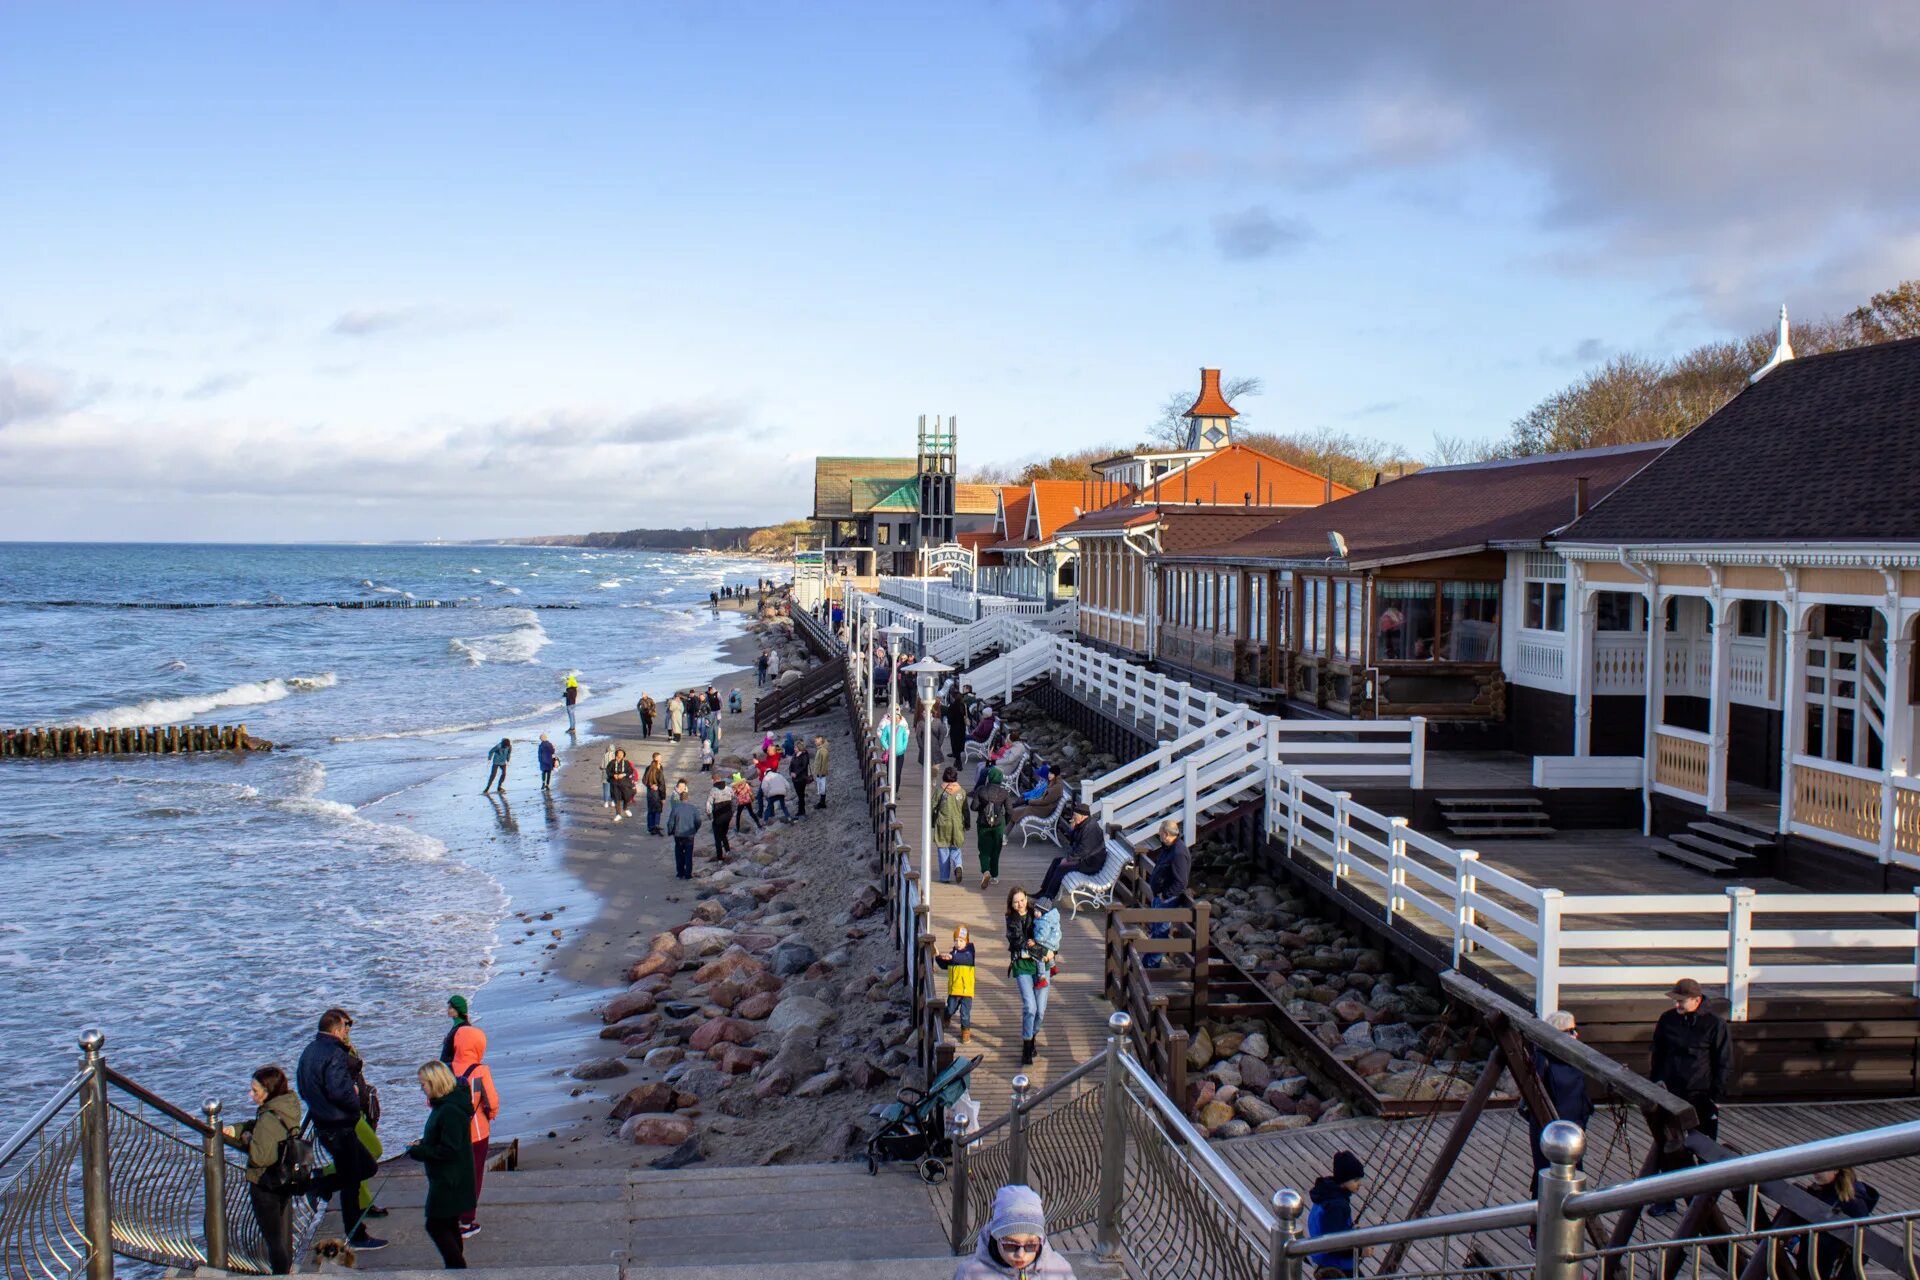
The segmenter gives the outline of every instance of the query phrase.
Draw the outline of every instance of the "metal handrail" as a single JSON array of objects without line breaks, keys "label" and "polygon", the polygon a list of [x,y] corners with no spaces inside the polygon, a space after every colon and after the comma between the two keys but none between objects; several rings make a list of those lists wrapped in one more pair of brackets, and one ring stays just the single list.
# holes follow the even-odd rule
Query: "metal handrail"
[{"label": "metal handrail", "polygon": [[[1159,1115],[1162,1122],[1172,1128],[1206,1168],[1233,1196],[1241,1210],[1249,1214],[1260,1233],[1269,1234],[1276,1229],[1277,1219],[1215,1151],[1211,1145],[1162,1091],[1150,1073],[1129,1053],[1122,1050],[1118,1057],[1127,1074]],[[1115,1014],[1115,1021],[1127,1015]]]},{"label": "metal handrail", "polygon": [[1290,1257],[1439,1238],[1530,1225],[1535,1219],[1535,1202],[1527,1201],[1352,1229],[1348,1231],[1291,1241],[1284,1246],[1284,1252]]},{"label": "metal handrail", "polygon": [[1104,1060],[1103,1056],[1095,1056],[1077,1065],[1039,1093],[1019,1103],[987,1125],[967,1135],[964,1140],[967,1145],[977,1145],[997,1130],[1009,1124],[1016,1114],[1031,1114],[1039,1105],[1101,1066]]},{"label": "metal handrail", "polygon": [[4,1166],[26,1146],[91,1080],[92,1068],[83,1068],[30,1118],[4,1144],[0,1144],[0,1168]]},{"label": "metal handrail", "polygon": [[1875,1226],[1905,1225],[1909,1236],[1913,1234],[1915,1221],[1920,1218],[1920,1209],[1909,1209],[1857,1218],[1848,1218],[1822,1223],[1795,1223],[1791,1225],[1672,1240],[1644,1241],[1590,1250],[1574,1255],[1574,1261],[1592,1261],[1625,1256],[1636,1252],[1661,1251],[1682,1247],[1690,1249],[1729,1244],[1742,1244],[1765,1240],[1798,1238],[1814,1234],[1857,1234]]}]

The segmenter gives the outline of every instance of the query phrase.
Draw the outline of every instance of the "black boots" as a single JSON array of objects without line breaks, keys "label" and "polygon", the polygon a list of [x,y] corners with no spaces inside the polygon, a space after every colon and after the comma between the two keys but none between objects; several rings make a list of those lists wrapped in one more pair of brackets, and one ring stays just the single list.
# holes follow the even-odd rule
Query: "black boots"
[{"label": "black boots", "polygon": [[1034,1063],[1036,1055],[1036,1040],[1029,1038],[1022,1041],[1021,1065],[1030,1065]]}]

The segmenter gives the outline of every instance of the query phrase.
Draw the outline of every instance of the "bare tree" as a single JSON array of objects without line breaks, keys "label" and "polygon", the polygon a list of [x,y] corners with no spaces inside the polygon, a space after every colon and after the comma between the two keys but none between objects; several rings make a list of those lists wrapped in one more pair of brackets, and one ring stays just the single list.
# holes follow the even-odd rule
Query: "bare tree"
[{"label": "bare tree", "polygon": [[1497,437],[1472,437],[1435,432],[1427,461],[1429,465],[1444,466],[1492,461],[1510,455],[1507,441]]},{"label": "bare tree", "polygon": [[[1194,394],[1188,390],[1169,394],[1149,429],[1149,443],[1171,449],[1182,449],[1187,441],[1189,426],[1185,414],[1194,401]],[[1255,375],[1223,380],[1222,394],[1229,404],[1238,409],[1241,398],[1260,395],[1264,389],[1263,380]],[[1243,412],[1237,422],[1244,425],[1249,417]]]}]

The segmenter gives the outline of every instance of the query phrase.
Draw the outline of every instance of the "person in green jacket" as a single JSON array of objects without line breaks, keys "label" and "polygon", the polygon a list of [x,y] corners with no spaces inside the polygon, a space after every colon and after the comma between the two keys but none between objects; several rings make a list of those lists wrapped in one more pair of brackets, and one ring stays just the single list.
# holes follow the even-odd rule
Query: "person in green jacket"
[{"label": "person in green jacket", "polygon": [[986,771],[984,780],[972,795],[968,805],[979,814],[976,830],[979,862],[982,871],[981,890],[986,890],[999,875],[999,863],[1009,814],[1016,797],[1006,786],[1000,769],[990,766]]},{"label": "person in green jacket", "polygon": [[292,1267],[291,1206],[295,1187],[280,1184],[278,1169],[283,1144],[300,1130],[303,1115],[298,1097],[291,1089],[284,1069],[269,1064],[254,1071],[249,1090],[257,1108],[254,1118],[228,1133],[246,1142],[248,1151],[247,1176],[249,1198],[267,1253],[271,1275],[291,1274]]},{"label": "person in green jacket", "polygon": [[424,1163],[426,1176],[425,1228],[441,1255],[445,1269],[466,1269],[460,1216],[476,1209],[477,1201],[471,1132],[474,1109],[469,1088],[458,1080],[447,1065],[436,1060],[420,1066],[417,1075],[431,1108],[420,1139],[405,1150],[408,1157]]},{"label": "person in green jacket", "polygon": [[935,798],[932,811],[932,836],[938,859],[938,878],[941,883],[958,882],[963,876],[963,848],[966,831],[971,828],[971,812],[966,794],[958,781],[958,770],[950,764],[942,770],[942,785]]}]

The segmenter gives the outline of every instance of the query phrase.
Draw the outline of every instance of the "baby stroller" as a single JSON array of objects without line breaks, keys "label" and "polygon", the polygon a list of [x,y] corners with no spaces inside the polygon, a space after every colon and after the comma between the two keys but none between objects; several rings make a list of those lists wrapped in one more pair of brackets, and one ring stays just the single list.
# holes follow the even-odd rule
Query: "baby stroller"
[{"label": "baby stroller", "polygon": [[909,1088],[901,1089],[897,1101],[884,1110],[880,1127],[869,1140],[867,1150],[868,1173],[876,1176],[882,1162],[913,1159],[920,1178],[929,1185],[936,1185],[946,1178],[946,1160],[951,1156],[951,1143],[947,1131],[949,1111],[966,1092],[970,1074],[983,1059],[983,1055],[967,1059],[959,1058],[937,1075],[925,1091]]}]

